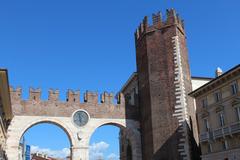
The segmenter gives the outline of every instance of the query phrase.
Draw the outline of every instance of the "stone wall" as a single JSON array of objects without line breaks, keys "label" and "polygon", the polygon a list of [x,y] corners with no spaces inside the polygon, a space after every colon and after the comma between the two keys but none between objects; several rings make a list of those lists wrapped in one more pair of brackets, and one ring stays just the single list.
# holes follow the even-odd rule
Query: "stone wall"
[{"label": "stone wall", "polygon": [[[101,96],[101,101],[98,100],[98,93],[92,92],[86,92],[84,95],[84,102],[80,102],[79,92],[68,91],[67,96],[67,100],[64,102],[58,100],[59,91],[49,90],[48,100],[45,101],[41,100],[41,89],[30,89],[28,100],[22,100],[21,98],[22,92],[20,88],[15,89],[11,88],[11,97],[14,116],[8,129],[7,149],[6,149],[9,160],[18,160],[18,151],[20,139],[26,131],[29,128],[40,123],[49,123],[54,124],[62,128],[68,136],[71,144],[71,156],[72,160],[89,160],[88,150],[89,148],[89,143],[91,136],[97,128],[108,124],[120,127],[122,131],[124,131],[132,146],[132,152],[133,160],[141,160],[141,141],[139,129],[140,129],[140,125],[135,116],[136,112],[134,108],[129,109],[125,107],[124,95],[119,94],[117,103],[113,103],[113,95],[105,92]],[[78,110],[84,110],[91,116],[87,124],[81,127],[74,125],[72,115]]]}]

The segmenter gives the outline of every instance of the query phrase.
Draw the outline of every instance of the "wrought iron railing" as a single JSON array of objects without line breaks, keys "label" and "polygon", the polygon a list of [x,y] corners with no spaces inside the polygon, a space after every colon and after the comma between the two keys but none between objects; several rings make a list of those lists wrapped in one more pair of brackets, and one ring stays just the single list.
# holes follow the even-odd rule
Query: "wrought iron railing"
[{"label": "wrought iron railing", "polygon": [[209,132],[203,132],[205,133],[200,134],[200,142],[208,141],[210,137],[209,134]]}]

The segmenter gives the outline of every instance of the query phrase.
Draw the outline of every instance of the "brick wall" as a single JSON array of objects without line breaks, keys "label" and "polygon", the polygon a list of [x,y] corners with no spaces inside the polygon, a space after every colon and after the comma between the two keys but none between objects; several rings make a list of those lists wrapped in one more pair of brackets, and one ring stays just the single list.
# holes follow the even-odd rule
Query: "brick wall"
[{"label": "brick wall", "polygon": [[125,107],[125,102],[124,97],[121,93],[118,98],[118,102],[114,104],[113,95],[105,92],[100,96],[95,92],[86,92],[84,95],[84,102],[80,102],[80,95],[76,93],[74,95],[72,91],[67,93],[67,101],[60,101],[58,98],[59,92],[54,91],[50,90],[49,92],[49,96],[48,100],[41,100],[41,91],[38,89],[30,89],[29,96],[29,100],[22,100],[21,96],[23,91],[19,88],[15,89],[11,88],[11,101],[14,115],[29,116],[46,116],[67,117],[71,117],[74,112],[79,109],[86,110],[92,118],[111,118],[126,119],[126,117],[129,119],[137,119],[137,112],[135,108],[131,107]]},{"label": "brick wall", "polygon": [[[184,136],[188,129],[187,125],[190,115],[194,115],[192,99],[187,96],[187,93],[191,91],[191,80],[185,36],[184,27],[182,21],[172,8],[171,10],[167,10],[167,19],[163,21],[160,13],[153,15],[153,24],[149,25],[146,16],[135,33],[136,44],[136,55],[139,91],[139,106],[141,114],[142,151],[143,151],[143,160],[156,159],[167,159],[171,160],[184,159],[190,159],[190,154],[189,139],[188,135]],[[176,90],[178,90],[176,83],[176,79],[179,74],[183,77],[179,85],[181,85],[180,95],[176,95]],[[181,116],[173,116],[176,112],[176,106],[181,108]],[[176,54],[179,54],[181,64],[176,63]],[[181,127],[186,121],[185,132],[181,133],[182,128]],[[174,37],[177,37],[177,47],[175,43]],[[184,98],[183,102],[179,103],[181,98]],[[175,72],[181,69],[181,73],[177,73]],[[195,116],[192,120],[195,124]],[[176,53],[176,49],[180,49]]]}]

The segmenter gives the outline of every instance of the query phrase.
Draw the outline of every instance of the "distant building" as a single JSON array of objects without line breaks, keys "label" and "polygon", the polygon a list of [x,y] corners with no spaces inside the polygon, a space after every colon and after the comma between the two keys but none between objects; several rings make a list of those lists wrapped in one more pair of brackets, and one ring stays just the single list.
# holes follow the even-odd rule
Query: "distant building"
[{"label": "distant building", "polygon": [[216,78],[212,80],[208,83],[190,93],[196,100],[196,111],[198,123],[198,129],[203,160],[240,160],[240,87],[240,65],[236,66],[223,74],[219,67],[216,71]]},{"label": "distant building", "polygon": [[62,160],[64,159],[60,159],[52,158],[45,154],[38,153],[34,153],[32,156],[32,159],[30,160]]},{"label": "distant building", "polygon": [[0,159],[3,160],[7,159],[6,155],[5,154],[7,133],[7,129],[13,116],[11,107],[9,90],[8,75],[7,70],[5,69],[0,69]]}]

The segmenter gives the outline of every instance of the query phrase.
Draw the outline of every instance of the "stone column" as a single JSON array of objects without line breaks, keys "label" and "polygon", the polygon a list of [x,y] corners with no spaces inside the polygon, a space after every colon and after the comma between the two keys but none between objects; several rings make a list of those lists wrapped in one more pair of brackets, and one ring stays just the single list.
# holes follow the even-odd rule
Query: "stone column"
[{"label": "stone column", "polygon": [[[21,135],[20,136],[21,130],[21,128],[19,127],[15,127],[15,124],[19,125],[20,127],[21,125],[22,124],[18,121],[12,120],[12,124],[9,126],[7,136],[8,137],[6,143],[6,152],[8,159],[9,160],[18,160],[20,159],[19,154],[20,152],[19,147],[19,143]],[[13,123],[14,125],[12,125]]]},{"label": "stone column", "polygon": [[8,146],[9,148],[8,147],[6,151],[8,159],[9,160],[19,160],[20,156],[19,158],[19,152],[18,147],[20,146]]},{"label": "stone column", "polygon": [[72,153],[72,160],[89,160],[89,153],[88,148],[90,147],[86,146],[88,147],[74,147],[74,145],[71,149]]}]

